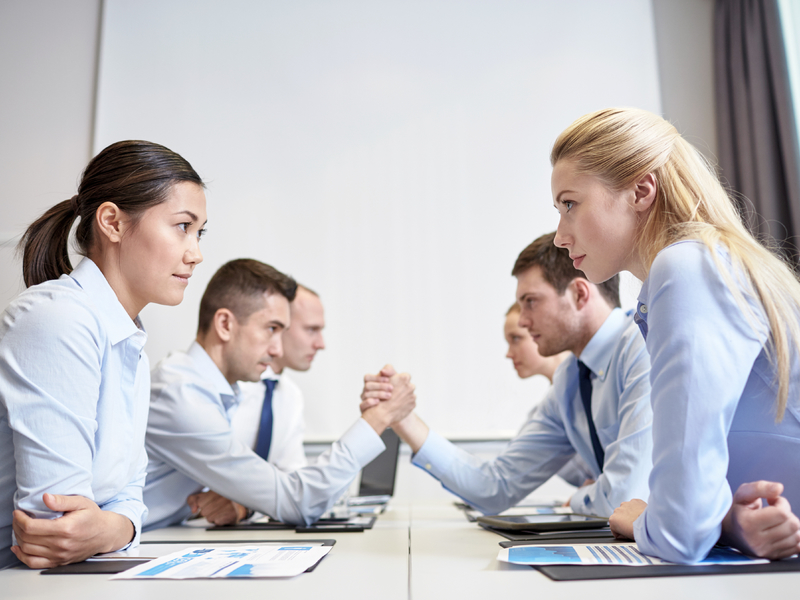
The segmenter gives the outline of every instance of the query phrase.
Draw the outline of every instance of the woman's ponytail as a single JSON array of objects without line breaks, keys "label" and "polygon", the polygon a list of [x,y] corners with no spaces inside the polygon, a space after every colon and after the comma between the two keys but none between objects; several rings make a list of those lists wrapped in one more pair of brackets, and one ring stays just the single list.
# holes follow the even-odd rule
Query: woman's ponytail
[{"label": "woman's ponytail", "polygon": [[22,252],[23,274],[25,285],[29,287],[51,279],[57,279],[62,274],[69,274],[72,270],[69,255],[69,235],[73,224],[78,214],[76,209],[77,195],[72,198],[59,203],[51,208],[28,227],[19,245]]}]

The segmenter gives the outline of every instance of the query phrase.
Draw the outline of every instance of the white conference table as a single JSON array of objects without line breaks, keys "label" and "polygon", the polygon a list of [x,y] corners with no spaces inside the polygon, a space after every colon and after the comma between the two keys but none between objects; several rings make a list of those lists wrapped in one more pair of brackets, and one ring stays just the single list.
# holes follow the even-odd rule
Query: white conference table
[{"label": "white conference table", "polygon": [[[541,598],[612,600],[623,596],[656,600],[724,598],[730,600],[788,596],[800,586],[800,573],[650,578],[556,583],[534,569],[497,562],[500,537],[468,522],[463,513],[452,504],[455,498],[424,472],[409,465],[405,455],[398,473],[397,492],[387,512],[380,516],[373,529],[360,533],[296,534],[291,531],[239,531],[209,532],[197,527],[175,527],[144,533],[141,554],[156,548],[161,554],[197,543],[289,539],[294,540],[328,538],[337,539],[333,549],[312,572],[288,579],[154,581],[110,581],[106,575],[43,575],[23,567],[0,572],[0,598],[82,600],[99,598],[157,600],[206,600],[286,597],[295,600],[334,598],[395,600],[434,600],[533,596]],[[541,497],[548,499],[570,489],[555,482],[547,485]]]}]

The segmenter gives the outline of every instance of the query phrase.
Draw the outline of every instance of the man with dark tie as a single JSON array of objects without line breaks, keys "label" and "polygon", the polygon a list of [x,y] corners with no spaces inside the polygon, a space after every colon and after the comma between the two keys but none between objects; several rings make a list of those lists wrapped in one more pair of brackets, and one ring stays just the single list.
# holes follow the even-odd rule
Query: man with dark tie
[{"label": "man with dark tie", "polygon": [[[391,427],[413,448],[413,463],[441,481],[443,486],[486,514],[497,514],[520,501],[548,479],[577,454],[591,470],[592,479],[572,496],[569,503],[574,512],[608,517],[623,500],[648,497],[648,479],[652,464],[652,414],[650,405],[649,356],[631,314],[620,310],[618,276],[596,286],[574,267],[567,250],[555,247],[553,233],[541,236],[521,252],[511,273],[517,278],[517,298],[520,309],[519,325],[529,331],[543,357],[569,350],[574,354],[557,367],[550,390],[506,449],[495,459],[484,463],[436,434],[414,413]],[[377,393],[382,385],[375,375],[365,376],[362,409],[375,405]],[[384,368],[382,376],[392,375],[394,370]]]},{"label": "man with dark tie", "polygon": [[192,514],[199,514],[216,524],[235,523],[253,509],[287,523],[310,524],[331,507],[363,467],[386,448],[379,437],[389,423],[409,415],[415,404],[414,389],[407,374],[392,377],[393,391],[389,401],[362,411],[362,417],[312,465],[288,473],[280,470],[235,437],[229,424],[240,400],[238,381],[259,381],[269,362],[282,355],[282,336],[291,323],[290,302],[296,297],[297,285],[294,280],[266,264],[250,259],[240,259],[224,264],[211,279],[201,301],[196,339],[186,352],[174,352],[160,362],[151,374],[151,400],[146,437],[149,461],[143,499],[149,511],[144,530],[176,524]]},{"label": "man with dark tie", "polygon": [[325,325],[323,306],[319,294],[299,284],[296,295],[290,306],[291,325],[282,335],[283,354],[274,358],[258,382],[239,382],[241,399],[238,408],[232,416],[231,425],[235,436],[258,454],[283,471],[290,472],[307,465],[303,444],[304,426],[304,398],[302,392],[287,371],[308,371],[318,351],[325,348],[323,333]]}]

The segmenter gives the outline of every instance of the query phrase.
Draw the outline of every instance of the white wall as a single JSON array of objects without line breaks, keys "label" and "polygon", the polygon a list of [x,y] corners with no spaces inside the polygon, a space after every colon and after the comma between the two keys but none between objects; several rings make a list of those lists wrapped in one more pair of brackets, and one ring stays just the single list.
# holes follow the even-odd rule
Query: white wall
[{"label": "white wall", "polygon": [[15,256],[14,248],[26,226],[52,205],[76,194],[78,177],[91,155],[94,89],[99,25],[100,0],[1,0],[0,5],[0,141],[0,205],[2,209],[0,228],[0,306],[4,307],[23,288],[20,263]]},{"label": "white wall", "polygon": [[[710,66],[711,0],[653,0],[654,24],[617,35],[599,25],[627,3],[507,3],[493,4],[485,18],[474,15],[481,3],[414,3],[425,19],[393,13],[397,32],[418,24],[418,34],[405,45],[391,29],[370,27],[371,36],[359,32],[391,5],[349,11],[357,4],[267,4],[282,10],[238,19],[249,3],[218,4],[193,2],[179,17],[164,19],[174,2],[124,2],[121,6],[149,11],[145,24],[130,20],[122,48],[150,58],[153,66],[140,79],[122,73],[139,103],[122,96],[119,106],[143,138],[150,134],[187,156],[209,181],[210,235],[205,246],[207,260],[191,284],[184,307],[149,311],[145,316],[151,334],[150,355],[156,359],[169,348],[185,346],[192,337],[198,299],[214,268],[235,254],[249,254],[274,263],[322,292],[329,315],[329,349],[320,354],[311,372],[298,378],[309,399],[310,438],[333,437],[354,417],[360,373],[390,359],[414,372],[420,390],[420,413],[443,432],[476,437],[510,433],[545,387],[539,381],[518,381],[506,360],[499,328],[514,285],[508,273],[516,253],[535,236],[555,226],[555,212],[549,206],[547,151],[553,137],[576,115],[616,99],[596,94],[596,85],[609,70],[623,78],[629,56],[616,65],[602,64],[595,52],[582,57],[575,40],[594,41],[595,47],[633,47],[634,60],[653,60],[652,30],[656,30],[663,110],[687,134],[713,141]],[[0,71],[6,92],[0,95],[0,175],[3,181],[1,241],[17,236],[32,219],[54,203],[73,194],[79,174],[90,154],[93,76],[99,0],[4,1],[0,3]],[[0,247],[0,300],[4,305],[20,288],[19,266],[7,244]],[[232,57],[267,57],[273,48],[272,70],[251,72],[236,60],[229,69],[220,64]],[[557,98],[565,111],[561,121],[533,110],[543,97]],[[341,43],[337,51],[316,61],[305,46],[317,39]],[[534,78],[586,74],[560,87],[532,86]],[[230,143],[229,128],[245,114],[251,117],[237,144]],[[648,2],[634,2],[626,17],[649,19]],[[359,233],[318,232],[320,219]],[[463,427],[458,413],[485,416],[477,427]],[[345,139],[345,151],[314,141],[335,136]],[[277,232],[287,222],[297,241],[282,244]],[[172,57],[148,54],[152,43],[168,47]],[[227,218],[242,201],[251,208],[237,220]],[[643,76],[651,96],[658,90],[652,71]],[[480,80],[480,90],[464,92],[463,79]],[[270,77],[278,89],[252,95]],[[196,110],[201,101],[213,101],[213,114]],[[308,114],[305,120],[283,118],[285,111]],[[276,94],[287,90],[295,94],[281,106]],[[441,369],[454,355],[460,357],[457,369]],[[408,106],[416,110],[414,119],[397,119]],[[510,13],[518,8],[531,11],[527,21]],[[342,197],[350,204],[347,216],[336,208]],[[456,399],[455,419],[442,399]],[[415,283],[392,291],[398,277]],[[518,208],[509,219],[498,216],[511,205]],[[262,148],[255,153],[242,151],[244,142]],[[486,392],[498,373],[497,393]],[[185,142],[172,133],[189,129]],[[595,15],[592,4],[601,4],[605,14]],[[228,30],[234,39],[223,40],[217,33]],[[196,32],[188,42],[178,42],[189,31]],[[99,112],[98,127],[111,115]],[[438,202],[459,202],[444,210]],[[168,120],[164,129],[147,129]]]},{"label": "white wall", "polygon": [[654,21],[656,28],[657,48],[663,115],[673,123],[686,139],[699,148],[711,162],[716,162],[717,137],[714,92],[713,33],[714,0],[653,0]]},{"label": "white wall", "polygon": [[209,182],[209,234],[204,246],[206,261],[197,271],[180,308],[148,307],[144,314],[150,333],[147,350],[155,361],[171,349],[186,347],[194,335],[199,297],[209,276],[226,260],[251,255],[288,272],[320,292],[328,312],[328,346],[309,373],[298,377],[307,395],[307,430],[310,438],[338,436],[355,418],[362,375],[388,362],[412,373],[418,385],[420,413],[442,433],[464,437],[505,435],[517,427],[545,382],[532,394],[520,386],[506,358],[501,330],[505,309],[514,300],[515,281],[509,274],[519,250],[558,223],[550,194],[548,151],[557,134],[580,114],[610,105],[631,105],[661,111],[650,1],[644,0],[542,2],[427,2],[379,3],[357,0],[287,3],[108,0],[104,14],[95,151],[120,138],[152,139],[181,152]]}]

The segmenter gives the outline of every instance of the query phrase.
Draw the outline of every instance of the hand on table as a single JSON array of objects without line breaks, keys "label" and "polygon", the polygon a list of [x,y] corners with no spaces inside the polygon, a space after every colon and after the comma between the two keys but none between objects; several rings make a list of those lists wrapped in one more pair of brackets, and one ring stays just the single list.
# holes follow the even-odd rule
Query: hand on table
[{"label": "hand on table", "polygon": [[639,499],[635,499],[624,503],[615,509],[609,519],[609,524],[614,537],[618,539],[634,539],[633,523],[647,507],[647,503]]},{"label": "hand on table", "polygon": [[[762,481],[741,484],[733,496],[732,505],[723,521],[722,528],[722,541],[733,546],[750,555],[772,559],[784,558],[800,552],[800,519],[792,513],[790,503],[782,495],[784,487],[781,483]],[[767,506],[763,505],[761,498],[767,499]]]},{"label": "hand on table", "polygon": [[50,519],[31,517],[21,510],[14,510],[12,526],[18,544],[10,548],[18,558],[31,568],[42,569],[81,561],[98,553],[115,551],[127,545],[133,538],[135,533],[134,526],[128,518],[113,512],[101,510],[94,501],[82,496],[55,495],[47,493],[43,495],[43,503],[52,511],[65,513],[59,518]]},{"label": "hand on table", "polygon": [[234,525],[246,517],[248,510],[243,506],[226,498],[218,493],[211,491],[195,493],[187,497],[187,502],[194,515],[200,515],[210,522],[216,525]]}]

